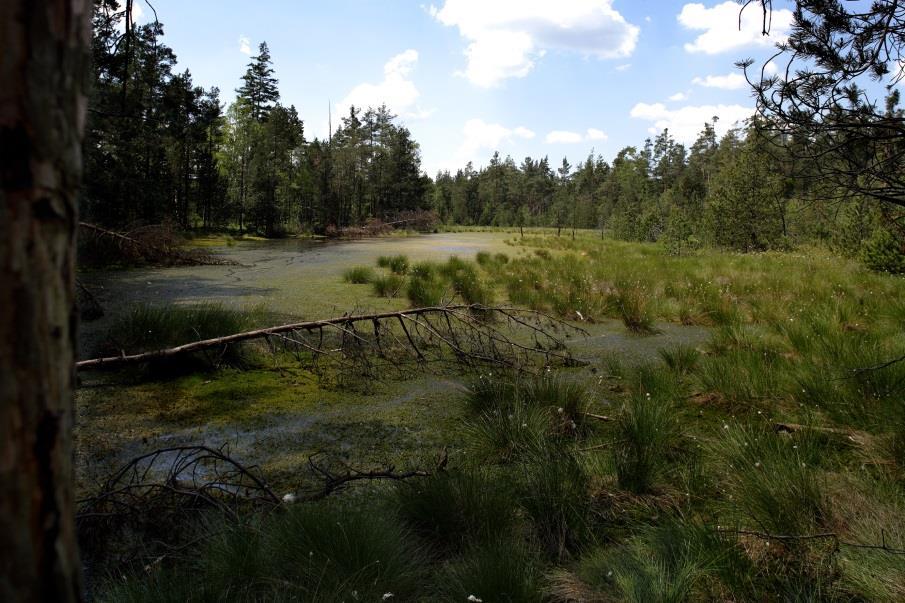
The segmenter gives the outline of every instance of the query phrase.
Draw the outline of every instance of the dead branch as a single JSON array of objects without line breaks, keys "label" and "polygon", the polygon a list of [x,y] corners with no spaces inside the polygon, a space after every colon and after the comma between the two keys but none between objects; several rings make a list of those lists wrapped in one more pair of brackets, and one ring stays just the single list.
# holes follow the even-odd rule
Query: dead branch
[{"label": "dead branch", "polygon": [[[312,474],[320,479],[323,485],[319,490],[291,498],[292,502],[309,502],[322,499],[343,489],[351,483],[358,481],[368,481],[383,480],[400,481],[416,477],[429,477],[433,472],[422,470],[411,470],[403,472],[396,472],[394,464],[376,469],[364,470],[355,469],[343,463],[341,473],[332,472],[325,463],[318,463],[323,453],[316,453],[308,458],[308,467]],[[446,463],[446,455],[444,451],[437,463],[437,470],[442,470]]]},{"label": "dead branch", "polygon": [[[132,258],[154,263],[189,265],[239,265],[234,261],[216,257],[207,253],[188,251],[178,248],[172,244],[173,235],[166,226],[145,227],[126,233],[116,232],[90,223],[79,222],[80,228],[87,230],[99,239],[107,239],[115,243],[118,248],[127,252]],[[167,235],[160,235],[161,231],[166,231]]]},{"label": "dead branch", "polygon": [[[568,330],[584,334],[582,330],[552,317],[526,310],[469,305],[449,305],[370,314],[349,315],[323,320],[294,323],[259,329],[194,342],[166,349],[79,361],[76,365],[79,370],[107,368],[158,361],[214,348],[221,350],[230,345],[277,336],[286,346],[311,353],[315,362],[319,356],[330,355],[354,364],[363,372],[374,375],[379,374],[388,367],[399,369],[408,359],[419,363],[448,361],[451,353],[459,363],[503,366],[509,368],[525,368],[530,357],[542,357],[548,364],[554,361],[574,362],[554,330]],[[534,344],[526,345],[502,330],[501,325],[507,325],[519,332],[528,331]],[[324,332],[328,329],[336,330],[336,337],[325,338]],[[362,323],[373,330],[373,334],[355,328]]]},{"label": "dead branch", "polygon": [[829,540],[833,542],[836,550],[842,546],[852,548],[883,551],[892,554],[905,554],[905,549],[895,548],[886,544],[884,535],[884,541],[880,544],[869,544],[852,542],[841,540],[838,534],[834,532],[830,532],[813,534],[795,535],[775,534],[748,530],[718,529],[718,533],[723,533],[740,536],[749,536],[763,540],[772,540],[782,542],[799,542],[811,540]]}]

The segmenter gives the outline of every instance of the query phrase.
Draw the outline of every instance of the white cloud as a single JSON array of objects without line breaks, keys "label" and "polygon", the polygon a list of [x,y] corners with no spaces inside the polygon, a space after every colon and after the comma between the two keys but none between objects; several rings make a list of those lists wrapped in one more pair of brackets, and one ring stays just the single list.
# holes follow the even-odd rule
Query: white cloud
[{"label": "white cloud", "polygon": [[631,63],[624,63],[626,64],[621,64],[615,67],[616,70],[622,72],[627,70],[631,68]]},{"label": "white cloud", "polygon": [[678,22],[687,29],[703,31],[693,42],[684,44],[685,50],[692,53],[716,54],[746,46],[770,46],[787,38],[793,17],[792,11],[785,9],[774,9],[770,16],[770,36],[763,36],[763,13],[753,5],[741,12],[741,28],[739,21],[742,5],[732,0],[727,0],[708,9],[703,3],[686,3],[677,17]]},{"label": "white cloud", "polygon": [[463,129],[463,140],[449,163],[449,169],[453,170],[462,167],[469,161],[476,162],[484,157],[480,153],[499,150],[502,146],[511,144],[517,140],[529,140],[537,136],[534,132],[523,126],[511,128],[495,123],[489,123],[476,117],[465,122]]},{"label": "white cloud", "polygon": [[686,100],[688,97],[687,93],[682,92],[678,92],[668,97],[669,102],[670,101],[674,101],[674,102]]},{"label": "white cloud", "polygon": [[571,131],[555,130],[548,133],[545,138],[545,142],[549,144],[570,144],[579,143],[585,141],[604,141],[608,139],[608,135],[601,130],[594,128],[589,128],[584,135],[580,133]]},{"label": "white cloud", "polygon": [[422,119],[434,114],[434,109],[423,109],[417,106],[417,100],[421,94],[410,77],[419,57],[418,52],[413,49],[408,49],[390,59],[384,66],[384,79],[378,83],[363,83],[354,87],[338,105],[341,114],[347,114],[350,106],[354,105],[359,108],[377,107],[384,104],[392,111],[407,119]]},{"label": "white cloud", "polygon": [[251,55],[251,46],[250,39],[246,36],[243,35],[238,38],[239,45],[239,49],[240,53],[247,55]]},{"label": "white cloud", "polygon": [[467,65],[463,73],[472,83],[482,87],[491,87],[505,79],[525,77],[547,50],[562,50],[605,59],[627,57],[632,54],[638,39],[639,28],[627,22],[623,16],[612,7],[612,0],[560,0],[555,3],[544,0],[445,0],[441,9],[431,5],[427,12],[442,24],[456,27],[469,44],[465,51]]},{"label": "white cloud", "polygon": [[703,129],[705,123],[712,121],[713,117],[719,117],[715,127],[717,133],[720,137],[731,128],[753,115],[753,109],[736,104],[730,105],[714,105],[686,106],[675,109],[669,109],[661,103],[638,103],[630,110],[631,117],[653,122],[648,132],[655,134],[667,129],[678,142],[688,144],[692,143]]},{"label": "white cloud", "polygon": [[722,76],[708,75],[704,78],[696,77],[691,81],[696,85],[727,90],[738,90],[747,87],[748,83],[744,76],[740,73],[730,73]]}]

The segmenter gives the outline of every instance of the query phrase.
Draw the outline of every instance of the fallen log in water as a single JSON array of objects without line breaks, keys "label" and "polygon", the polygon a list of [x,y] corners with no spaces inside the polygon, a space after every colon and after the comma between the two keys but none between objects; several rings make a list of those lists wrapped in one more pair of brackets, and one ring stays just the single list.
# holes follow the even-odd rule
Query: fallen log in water
[{"label": "fallen log in water", "polygon": [[[565,350],[564,342],[552,332],[565,329],[586,335],[582,329],[537,311],[474,304],[427,307],[398,311],[344,316],[321,320],[293,323],[258,329],[188,343],[171,348],[83,360],[76,363],[77,370],[109,368],[162,360],[200,351],[222,349],[228,346],[252,340],[276,338],[299,351],[303,350],[318,355],[338,354],[346,358],[367,359],[372,354],[388,360],[392,364],[403,363],[405,351],[419,362],[428,361],[428,353],[433,352],[432,360],[441,360],[443,352],[451,352],[460,361],[516,367],[528,356],[543,355],[547,360],[556,359],[568,364],[578,363]],[[517,330],[527,332],[533,343],[520,343],[502,331],[493,319],[501,319]],[[339,337],[338,347],[326,347],[333,344],[324,337],[325,330],[333,330]],[[372,333],[359,330],[355,327],[361,324],[370,325]],[[301,335],[318,333],[317,339],[306,340]],[[396,323],[401,327],[401,334],[392,328]]]}]

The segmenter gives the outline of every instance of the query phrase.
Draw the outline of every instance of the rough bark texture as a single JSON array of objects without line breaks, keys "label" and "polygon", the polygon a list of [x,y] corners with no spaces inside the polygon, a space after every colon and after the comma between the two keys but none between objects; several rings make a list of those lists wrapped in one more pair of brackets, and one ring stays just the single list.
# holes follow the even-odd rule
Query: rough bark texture
[{"label": "rough bark texture", "polygon": [[77,226],[76,193],[81,171],[81,147],[89,72],[92,0],[0,0],[0,601],[79,601],[82,597],[74,523],[72,446],[75,319],[74,307],[75,238]]}]

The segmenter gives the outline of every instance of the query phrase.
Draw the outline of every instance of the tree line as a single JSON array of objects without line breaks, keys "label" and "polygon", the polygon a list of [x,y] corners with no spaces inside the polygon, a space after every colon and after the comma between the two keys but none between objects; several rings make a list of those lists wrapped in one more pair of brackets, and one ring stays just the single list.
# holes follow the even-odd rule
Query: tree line
[{"label": "tree line", "polygon": [[85,182],[80,201],[82,214],[89,220],[111,227],[170,222],[181,228],[235,229],[272,236],[308,230],[316,232],[358,224],[369,218],[389,219],[401,212],[427,208],[431,181],[421,173],[420,148],[409,132],[385,106],[364,110],[353,106],[327,140],[305,138],[304,122],[295,107],[282,104],[267,43],[262,43],[250,63],[232,102],[224,109],[219,88],[204,89],[194,84],[189,70],[178,72],[176,54],[161,41],[163,30],[161,23],[131,24],[123,32],[124,8],[117,0],[97,0],[93,21],[93,85],[85,144]]},{"label": "tree line", "polygon": [[[328,138],[307,140],[303,121],[295,107],[281,103],[278,81],[266,42],[251,60],[233,99],[225,109],[218,89],[195,86],[190,71],[178,71],[175,53],[162,42],[163,27],[157,22],[122,28],[123,7],[115,0],[96,0],[93,47],[94,80],[85,147],[86,173],[80,208],[88,220],[114,227],[170,221],[181,228],[234,229],[271,236],[304,231],[322,233],[376,219],[387,221],[407,210],[435,210],[443,223],[464,225],[543,226],[565,229],[599,229],[603,234],[629,240],[665,242],[673,252],[710,244],[750,251],[782,248],[804,241],[821,241],[847,253],[861,252],[869,242],[881,256],[896,256],[902,237],[897,206],[878,198],[877,176],[897,171],[898,148],[875,148],[903,118],[896,89],[888,93],[883,110],[857,113],[859,138],[843,153],[813,155],[823,139],[834,150],[838,136],[853,114],[837,108],[820,121],[821,130],[814,135],[790,133],[787,115],[763,110],[745,126],[717,137],[715,116],[690,145],[679,144],[666,130],[639,146],[626,146],[609,162],[593,152],[575,167],[565,158],[555,168],[548,158],[526,158],[519,163],[496,152],[480,170],[470,163],[454,172],[441,171],[432,179],[422,173],[419,143],[385,106],[363,109],[352,106]],[[885,159],[864,176],[850,164],[861,157]],[[763,85],[789,85],[766,77]]]}]

